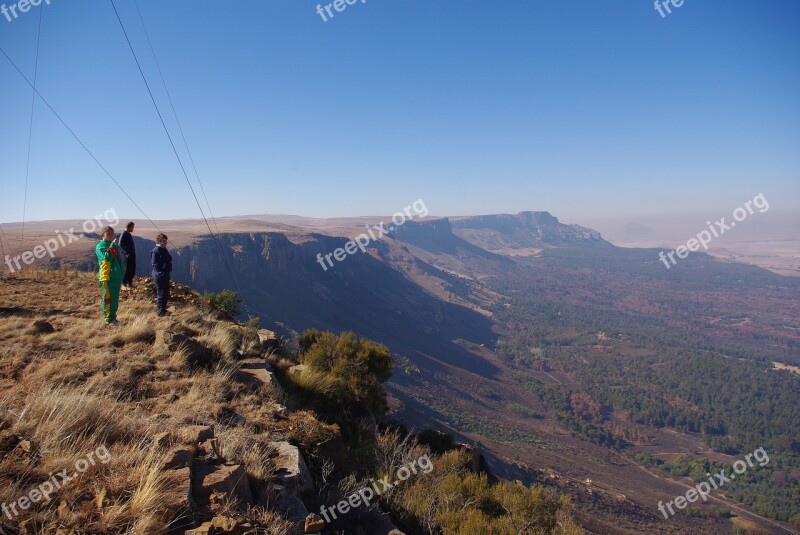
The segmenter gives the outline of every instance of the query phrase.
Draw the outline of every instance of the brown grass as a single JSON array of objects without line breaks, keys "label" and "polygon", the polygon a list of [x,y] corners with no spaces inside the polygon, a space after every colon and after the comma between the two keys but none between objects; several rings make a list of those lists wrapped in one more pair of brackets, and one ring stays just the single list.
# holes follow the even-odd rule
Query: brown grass
[{"label": "brown grass", "polygon": [[[154,434],[193,422],[215,426],[224,457],[244,465],[252,482],[268,481],[275,476],[268,441],[285,439],[287,433],[266,408],[268,390],[257,391],[236,381],[240,353],[252,354],[258,350],[257,338],[243,327],[218,320],[204,311],[187,305],[177,308],[171,318],[157,318],[150,294],[122,293],[116,329],[102,324],[99,302],[100,292],[94,275],[74,272],[27,272],[0,279],[0,336],[0,432],[14,440],[10,451],[0,451],[0,502],[12,503],[55,474],[103,446],[112,458],[107,464],[98,463],[63,486],[47,503],[40,502],[14,519],[0,519],[0,529],[15,530],[23,520],[38,533],[53,533],[59,528],[102,534],[163,534],[172,513],[163,504],[172,503],[179,492],[161,470],[163,452],[149,446]],[[215,353],[217,362],[208,369],[191,369],[180,349],[170,353],[163,341],[164,330],[184,330]],[[273,512],[251,507],[246,516],[272,523],[269,533],[285,534],[285,522]],[[221,419],[221,414],[239,413],[248,424],[236,427]],[[32,325],[36,320],[49,322],[55,332],[34,332]]]}]

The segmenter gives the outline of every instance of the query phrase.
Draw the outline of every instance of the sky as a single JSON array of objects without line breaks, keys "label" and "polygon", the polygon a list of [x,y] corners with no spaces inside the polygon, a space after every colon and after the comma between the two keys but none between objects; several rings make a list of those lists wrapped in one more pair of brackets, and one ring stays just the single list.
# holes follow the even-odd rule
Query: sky
[{"label": "sky", "polygon": [[[760,193],[770,199],[770,212],[800,215],[800,4],[794,0],[688,0],[662,17],[649,0],[359,0],[331,18],[311,0],[137,0],[214,216],[289,214],[317,217],[391,214],[422,198],[433,215],[462,215],[547,210],[568,223],[607,217],[637,218],[654,214],[725,214]],[[201,215],[125,39],[110,0],[51,0],[9,21],[0,14],[0,46],[33,81],[41,16],[37,89],[147,215],[154,219],[196,218]],[[0,53],[0,222],[15,222],[25,220],[83,219],[113,207],[124,219],[144,217],[37,97],[34,105],[27,196],[24,201],[32,89]],[[197,196],[204,202],[151,53],[133,0],[114,1]]]}]

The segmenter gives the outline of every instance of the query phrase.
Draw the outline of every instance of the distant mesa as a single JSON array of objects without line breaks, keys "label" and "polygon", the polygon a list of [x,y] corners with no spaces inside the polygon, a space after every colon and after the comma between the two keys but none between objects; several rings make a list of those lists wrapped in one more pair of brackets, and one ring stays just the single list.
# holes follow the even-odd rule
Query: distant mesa
[{"label": "distant mesa", "polygon": [[655,234],[655,230],[651,227],[635,222],[629,222],[625,227],[623,232],[626,240],[638,240],[652,238]]},{"label": "distant mesa", "polygon": [[545,211],[524,211],[515,215],[503,214],[460,217],[451,218],[453,231],[456,235],[473,244],[489,251],[501,254],[516,255],[521,251],[529,251],[532,255],[544,248],[572,245],[578,246],[595,245],[610,246],[597,231],[574,224],[570,225],[561,223],[556,217]]}]

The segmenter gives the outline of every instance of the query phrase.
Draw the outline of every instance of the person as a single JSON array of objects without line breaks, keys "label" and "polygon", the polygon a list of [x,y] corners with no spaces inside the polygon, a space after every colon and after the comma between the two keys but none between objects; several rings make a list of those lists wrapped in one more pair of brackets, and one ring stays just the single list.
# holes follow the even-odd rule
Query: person
[{"label": "person", "polygon": [[154,280],[157,296],[157,315],[161,317],[170,315],[167,309],[169,298],[170,275],[172,270],[172,258],[166,247],[168,242],[168,238],[164,233],[159,233],[156,238],[156,245],[151,253],[152,275]]},{"label": "person", "polygon": [[95,251],[99,264],[98,279],[100,283],[102,295],[102,302],[101,306],[105,324],[115,326],[119,324],[116,318],[124,268],[121,264],[118,257],[119,246],[114,238],[114,229],[108,225],[101,229],[101,240],[97,245]]},{"label": "person", "polygon": [[122,287],[125,289],[129,289],[133,287],[133,280],[135,276],[136,266],[136,255],[134,241],[132,235],[135,227],[135,223],[131,221],[126,226],[126,230],[122,234],[119,241],[120,248],[127,258],[125,274],[122,283]]}]

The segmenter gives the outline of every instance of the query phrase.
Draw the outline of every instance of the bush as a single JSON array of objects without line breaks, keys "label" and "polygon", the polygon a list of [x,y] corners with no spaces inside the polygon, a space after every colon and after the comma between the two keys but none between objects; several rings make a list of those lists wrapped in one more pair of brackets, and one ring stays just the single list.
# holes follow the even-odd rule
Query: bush
[{"label": "bush", "polygon": [[333,333],[307,329],[300,337],[301,354],[300,359],[310,372],[323,372],[328,378],[325,394],[341,405],[350,405],[363,406],[379,414],[385,413],[388,408],[383,383],[389,379],[394,362],[388,349],[384,346],[362,338],[360,339],[352,332],[341,333],[338,337]]},{"label": "bush", "polygon": [[206,292],[204,296],[209,307],[213,310],[227,314],[232,317],[234,317],[239,314],[239,308],[242,301],[240,295],[236,292],[226,289],[218,293]]}]

